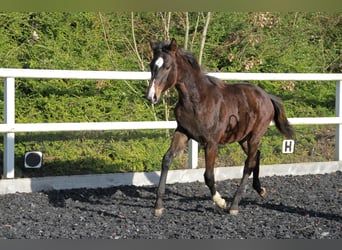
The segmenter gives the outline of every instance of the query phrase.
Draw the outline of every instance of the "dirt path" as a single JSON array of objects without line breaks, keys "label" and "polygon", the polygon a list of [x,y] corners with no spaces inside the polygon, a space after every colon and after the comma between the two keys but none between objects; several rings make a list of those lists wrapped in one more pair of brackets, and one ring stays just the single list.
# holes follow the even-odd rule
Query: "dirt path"
[{"label": "dirt path", "polygon": [[[145,187],[125,186],[102,189],[83,189],[24,194],[10,194],[0,196],[0,239],[14,238],[19,239],[78,239],[82,238],[119,239],[192,239],[212,238],[227,239],[251,239],[255,238],[272,239],[297,238],[318,239],[342,239],[342,172],[336,172],[331,174],[317,175],[270,177],[261,178],[262,184],[268,189],[268,196],[264,201],[249,187],[240,207],[240,213],[236,216],[232,216],[214,207],[210,198],[208,188],[202,183],[175,184],[167,186],[165,201],[166,213],[160,218],[153,217],[152,213],[155,196],[155,187]],[[239,180],[228,180],[217,183],[218,188],[224,198],[230,202]]]}]

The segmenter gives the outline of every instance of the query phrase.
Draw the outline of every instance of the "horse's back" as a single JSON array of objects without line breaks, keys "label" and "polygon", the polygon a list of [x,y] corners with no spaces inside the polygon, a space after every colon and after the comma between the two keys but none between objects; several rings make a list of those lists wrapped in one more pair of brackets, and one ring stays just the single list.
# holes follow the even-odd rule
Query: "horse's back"
[{"label": "horse's back", "polygon": [[256,85],[252,84],[248,82],[226,83],[216,77],[208,76],[208,80],[209,80],[211,84],[220,89],[223,91],[224,95],[228,96],[229,97],[236,96],[240,98],[243,97],[240,95],[242,95],[248,98],[247,96],[253,96],[259,98],[263,98],[270,99],[267,93],[261,88]]},{"label": "horse's back", "polygon": [[261,113],[269,109],[273,111],[273,105],[270,97],[268,93],[267,93],[261,88],[255,85],[245,82],[237,83],[225,84],[224,88],[222,89],[224,98],[228,105],[232,105],[232,103],[236,103],[239,109],[244,108],[251,110],[255,110],[253,111],[260,110]]},{"label": "horse's back", "polygon": [[250,93],[256,95],[262,96],[266,96],[268,95],[263,89],[256,85],[246,82],[240,82],[236,83],[226,83],[224,87],[226,92],[228,92],[232,94],[234,94],[238,92]]},{"label": "horse's back", "polygon": [[225,110],[226,115],[243,116],[247,115],[256,119],[257,122],[270,121],[273,119],[274,113],[274,107],[271,100],[270,95],[258,86],[247,82],[225,83],[219,79],[212,77],[208,77],[212,85],[216,91],[215,91],[217,99],[221,99],[225,103],[224,107],[220,106]]}]

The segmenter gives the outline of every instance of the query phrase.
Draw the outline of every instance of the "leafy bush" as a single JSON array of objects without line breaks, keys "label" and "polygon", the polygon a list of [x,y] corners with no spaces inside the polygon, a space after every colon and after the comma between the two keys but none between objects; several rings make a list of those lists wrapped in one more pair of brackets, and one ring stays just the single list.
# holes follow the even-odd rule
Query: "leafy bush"
[{"label": "leafy bush", "polygon": [[[0,13],[0,68],[13,68],[148,71],[151,54],[148,41],[175,37],[181,45],[185,40],[187,22],[185,13],[171,13],[170,24],[167,23],[167,13],[43,13],[14,13]],[[302,72],[341,73],[342,23],[341,13],[212,13],[202,61],[206,71],[237,72]],[[82,132],[48,133],[25,133],[16,135],[16,176],[21,176],[138,171],[149,171],[159,169],[162,157],[170,144],[172,131],[142,131]],[[177,97],[174,90],[167,93],[161,105],[152,106],[144,99],[147,83],[143,81],[127,81],[47,79],[16,79],[16,123],[54,122],[87,122],[173,120],[173,110]],[[253,81],[267,91],[282,98],[289,117],[333,116],[335,112],[335,82]],[[303,161],[333,160],[334,126],[296,126],[297,134],[296,154],[283,156],[280,151],[282,136],[271,127],[263,139],[261,147],[263,164]],[[189,41],[185,45],[198,56],[205,17],[204,13],[188,13],[189,27]],[[238,145],[221,146],[217,165],[242,165],[245,158]],[[23,170],[23,155],[26,150],[42,150],[44,154],[44,167],[38,170]],[[174,163],[173,168],[186,167],[186,153]],[[203,167],[203,151],[200,151],[200,163]],[[3,97],[3,86],[0,86],[0,93]],[[0,109],[0,120],[4,110]],[[327,144],[328,150],[322,146]]]}]

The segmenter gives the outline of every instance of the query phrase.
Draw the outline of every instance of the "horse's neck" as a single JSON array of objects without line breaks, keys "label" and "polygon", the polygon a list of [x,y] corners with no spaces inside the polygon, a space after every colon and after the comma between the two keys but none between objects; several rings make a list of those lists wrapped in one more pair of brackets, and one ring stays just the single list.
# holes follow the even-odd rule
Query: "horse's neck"
[{"label": "horse's neck", "polygon": [[[187,73],[190,71],[184,72],[179,71],[179,72],[182,77],[179,77],[176,86],[179,96],[179,101],[182,105],[187,107],[189,108],[193,108],[193,105],[197,105],[200,101],[203,95],[205,95],[206,91],[206,87],[203,83],[203,77],[202,73],[195,74],[191,74]],[[181,70],[185,70],[183,69],[178,69]]]}]

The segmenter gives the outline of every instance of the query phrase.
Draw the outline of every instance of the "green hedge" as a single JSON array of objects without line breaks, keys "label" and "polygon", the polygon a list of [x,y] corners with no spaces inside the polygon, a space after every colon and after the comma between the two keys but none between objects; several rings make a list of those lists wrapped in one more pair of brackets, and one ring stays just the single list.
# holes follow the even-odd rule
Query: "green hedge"
[{"label": "green hedge", "polygon": [[[98,70],[148,71],[151,57],[149,41],[165,39],[164,22],[167,13],[95,13],[91,12],[73,13],[14,13],[0,13],[0,68],[67,69]],[[203,68],[209,72],[238,72],[341,73],[342,23],[341,13],[212,13],[203,54]],[[162,157],[171,142],[172,130],[41,133],[25,133],[16,135],[16,177],[29,176],[138,171],[159,170]],[[177,99],[175,91],[168,92],[160,105],[152,106],[145,99],[147,81],[72,80],[64,79],[16,79],[16,123],[52,122],[92,122],[173,120],[173,108]],[[269,92],[282,98],[289,117],[335,116],[335,82],[293,81],[251,81]],[[284,155],[280,153],[282,136],[271,127],[262,141],[262,164],[333,159],[334,126],[296,126],[297,136],[296,154]],[[206,13],[189,13],[189,47],[197,56]],[[217,165],[241,165],[245,158],[238,145],[221,147]],[[186,19],[186,14],[178,12],[171,15],[169,30],[170,37],[175,37],[180,44],[184,44]],[[44,152],[44,168],[37,170],[23,169],[23,156],[26,150],[40,150]],[[187,164],[186,152],[174,163],[173,168],[184,168]],[[203,151],[200,151],[200,163],[203,167]],[[3,96],[3,86],[0,86],[0,96]],[[0,109],[0,119],[3,119],[3,109]],[[2,97],[0,105],[4,106]]]}]

